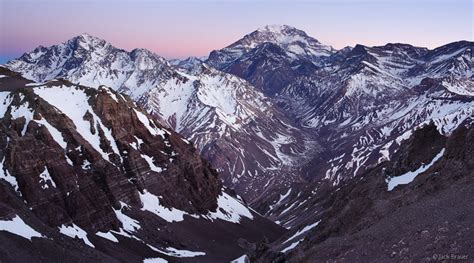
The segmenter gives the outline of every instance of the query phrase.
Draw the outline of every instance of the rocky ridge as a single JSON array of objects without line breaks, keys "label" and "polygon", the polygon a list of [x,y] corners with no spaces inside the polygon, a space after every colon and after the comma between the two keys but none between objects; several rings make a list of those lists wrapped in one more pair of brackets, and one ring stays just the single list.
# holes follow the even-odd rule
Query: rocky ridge
[{"label": "rocky ridge", "polygon": [[[207,262],[229,260],[243,252],[237,241],[242,238],[255,242],[263,235],[274,237],[281,229],[248,208],[241,198],[224,188],[216,173],[189,142],[156,122],[130,99],[104,86],[95,89],[76,85],[61,79],[39,84],[28,81],[1,67],[0,90],[15,90],[1,92],[1,179],[0,238],[17,249],[6,244],[0,252],[4,260],[31,260],[38,255],[46,261],[79,260],[79,255],[84,255],[91,260],[116,261],[141,261],[146,258],[162,258],[173,262],[180,261]],[[209,228],[225,231],[226,235],[201,233]],[[42,249],[46,246],[58,249],[64,253],[60,259],[52,249]],[[219,241],[219,246],[203,242],[210,239]]]}]

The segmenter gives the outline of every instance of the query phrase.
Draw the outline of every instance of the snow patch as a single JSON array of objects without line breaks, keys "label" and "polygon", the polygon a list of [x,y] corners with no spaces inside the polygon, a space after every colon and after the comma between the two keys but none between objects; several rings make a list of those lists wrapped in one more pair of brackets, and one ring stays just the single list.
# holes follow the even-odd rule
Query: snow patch
[{"label": "snow patch", "polygon": [[212,221],[218,219],[219,219],[234,223],[239,223],[242,217],[252,219],[254,218],[250,210],[244,205],[236,199],[224,192],[219,195],[217,199],[218,208],[217,208],[216,212],[210,212],[204,215],[194,214],[190,214],[184,211],[174,208],[168,208],[161,205],[158,197],[150,193],[145,190],[143,194],[140,193],[140,199],[143,205],[141,209],[143,211],[148,211],[155,214],[168,222],[179,222],[184,220],[184,215],[188,215],[195,218],[204,218]]},{"label": "snow patch", "polygon": [[117,238],[110,232],[97,232],[96,235],[109,240],[113,242],[117,243],[119,242]]},{"label": "snow patch", "polygon": [[231,263],[246,263],[247,261],[246,262],[247,258],[247,255],[242,255],[242,256],[238,258],[231,261]]},{"label": "snow patch", "polygon": [[226,193],[222,192],[219,196],[217,200],[218,204],[217,212],[211,212],[207,215],[202,217],[213,219],[220,219],[234,223],[239,223],[242,217],[245,217],[250,219],[254,218],[252,214],[248,208],[237,200]]},{"label": "snow patch", "polygon": [[77,238],[76,237],[83,240],[87,245],[93,248],[95,248],[95,246],[91,243],[87,237],[87,233],[82,229],[73,223],[72,226],[68,226],[62,225],[63,226],[59,227],[60,233],[73,238]]},{"label": "snow patch", "polygon": [[429,164],[425,165],[423,165],[414,171],[411,171],[399,176],[393,177],[388,179],[388,191],[392,191],[396,186],[401,185],[409,184],[411,182],[420,174],[424,172],[429,169],[432,165],[442,157],[445,151],[444,147],[439,154],[437,154]]},{"label": "snow patch", "polygon": [[291,188],[284,194],[280,194],[279,200],[274,204],[272,205],[270,205],[270,210],[273,210],[273,208],[278,207],[281,203],[284,200],[288,197],[291,192]]},{"label": "snow patch", "polygon": [[158,197],[144,190],[144,193],[139,194],[141,202],[142,202],[143,206],[141,209],[143,211],[148,211],[155,214],[168,222],[178,222],[184,220],[184,215],[188,213],[181,210],[174,208],[168,208],[161,205]]},{"label": "snow patch", "polygon": [[3,118],[10,105],[12,101],[12,97],[11,97],[9,92],[0,92],[0,118]]},{"label": "snow patch", "polygon": [[148,164],[151,170],[156,172],[161,173],[163,170],[163,168],[156,166],[153,161],[153,157],[152,159],[150,156],[143,154],[141,154],[141,156]]},{"label": "snow patch", "polygon": [[40,181],[39,181],[41,185],[42,189],[47,189],[49,188],[49,184],[56,188],[56,185],[54,181],[50,175],[48,168],[45,165],[45,168],[43,172],[39,175],[40,179]]},{"label": "snow patch", "polygon": [[33,237],[43,237],[43,235],[35,230],[24,222],[18,215],[15,215],[15,217],[11,219],[7,220],[0,220],[0,230],[9,232],[13,234],[21,236],[31,241],[32,236]]},{"label": "snow patch", "polygon": [[131,218],[123,213],[122,210],[125,207],[129,207],[129,206],[121,201],[120,200],[121,208],[119,209],[114,211],[118,220],[121,222],[124,230],[129,232],[133,232],[141,228],[138,221]]},{"label": "snow patch", "polygon": [[3,160],[0,164],[0,178],[3,179],[9,183],[15,190],[21,194],[19,191],[19,188],[18,183],[15,177],[9,174],[8,170],[5,168],[4,167],[5,158]]},{"label": "snow patch", "polygon": [[151,121],[146,115],[141,112],[134,109],[134,111],[136,115],[142,124],[147,128],[150,133],[150,134],[154,136],[159,135],[163,138],[166,138],[164,137],[165,133],[164,130],[163,130],[159,128],[155,128],[151,127],[150,123]]},{"label": "snow patch", "polygon": [[17,119],[23,117],[25,118],[25,122],[23,128],[21,132],[21,136],[24,136],[26,132],[28,124],[33,118],[34,113],[29,107],[29,103],[27,102],[18,106],[13,106],[10,112],[12,119]]},{"label": "snow patch", "polygon": [[198,252],[186,250],[179,250],[175,248],[169,247],[165,249],[172,255],[170,256],[179,257],[193,257],[206,255],[206,253],[204,252]]},{"label": "snow patch", "polygon": [[59,131],[46,120],[47,119],[42,118],[41,120],[36,120],[34,121],[46,127],[53,138],[62,148],[66,150],[67,144],[67,142]]},{"label": "snow patch", "polygon": [[286,243],[303,234],[316,227],[322,221],[320,220],[312,224],[306,226],[302,229],[298,231],[292,236],[282,243]]},{"label": "snow patch", "polygon": [[143,263],[167,263],[168,261],[162,258],[147,258],[143,260]]},{"label": "snow patch", "polygon": [[293,243],[287,247],[282,250],[281,251],[281,252],[285,253],[291,250],[297,246],[303,239],[302,239],[300,240],[299,240]]},{"label": "snow patch", "polygon": [[140,240],[150,248],[155,251],[169,256],[176,257],[194,257],[204,255],[206,254],[203,252],[196,252],[185,250],[180,250],[170,247],[169,247],[165,249],[160,249],[145,243],[141,240]]}]

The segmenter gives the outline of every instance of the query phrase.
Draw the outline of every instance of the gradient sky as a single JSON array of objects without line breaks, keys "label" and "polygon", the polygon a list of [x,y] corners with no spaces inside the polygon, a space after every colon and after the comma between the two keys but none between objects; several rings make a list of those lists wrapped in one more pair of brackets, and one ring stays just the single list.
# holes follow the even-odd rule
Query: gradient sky
[{"label": "gradient sky", "polygon": [[0,0],[0,63],[29,51],[40,45],[48,46],[62,42],[84,32],[97,36],[111,42],[114,46],[128,50],[139,47],[149,49],[167,58],[183,58],[191,55],[198,56],[206,55],[212,50],[224,47],[256,29],[268,24],[288,24],[303,30],[323,43],[339,48],[359,43],[371,46],[385,44],[389,42],[399,42],[432,48],[451,42],[461,40],[473,40],[474,15],[474,0],[311,0],[139,0],[103,0],[99,1],[83,0]]}]

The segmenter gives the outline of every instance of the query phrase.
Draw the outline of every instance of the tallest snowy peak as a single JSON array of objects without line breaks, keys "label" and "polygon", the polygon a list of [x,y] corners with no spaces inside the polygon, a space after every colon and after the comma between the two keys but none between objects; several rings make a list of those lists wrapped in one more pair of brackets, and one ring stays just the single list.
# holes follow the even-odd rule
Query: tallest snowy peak
[{"label": "tallest snowy peak", "polygon": [[258,29],[257,30],[257,31],[264,32],[281,33],[288,30],[299,30],[291,26],[285,25],[267,25]]},{"label": "tallest snowy peak", "polygon": [[332,47],[321,44],[319,41],[306,34],[304,31],[288,25],[267,25],[252,32],[246,35],[241,39],[227,47],[227,49],[231,49],[233,53],[239,54],[244,53],[264,43],[271,43],[277,45],[287,52],[290,57],[295,58],[304,58],[309,59],[318,63],[320,57],[328,57],[335,51]]},{"label": "tallest snowy peak", "polygon": [[277,42],[288,43],[293,41],[304,40],[309,40],[314,43],[320,43],[315,39],[310,37],[304,31],[291,26],[285,25],[267,25],[260,28],[246,36],[256,38],[263,40],[268,40],[268,42]]},{"label": "tallest snowy peak", "polygon": [[[298,37],[307,38],[311,38],[307,35],[305,31],[296,28],[288,25],[267,25],[265,26],[260,28],[253,32],[254,34],[258,34],[277,35],[284,36],[296,38]],[[313,40],[319,43],[317,40],[312,38]]]},{"label": "tallest snowy peak", "polygon": [[[323,46],[319,41],[307,35],[304,31],[291,26],[285,25],[266,25],[246,35],[241,39],[230,46],[231,47],[235,47],[239,46],[245,48],[254,48],[258,45],[268,42],[278,45],[285,49],[291,45],[297,45],[304,49],[304,48],[309,47],[318,49]],[[324,49],[332,50],[332,47],[324,47]]]},{"label": "tallest snowy peak", "polygon": [[[251,50],[264,50],[273,53],[270,49],[276,45],[288,56],[290,60],[299,60],[301,59],[309,61],[316,65],[322,65],[325,59],[329,57],[337,51],[330,46],[322,44],[319,41],[305,33],[304,31],[288,25],[267,25],[256,30],[246,35],[242,38],[223,49],[211,53],[206,63],[220,69],[227,67],[232,62],[246,54],[250,54]],[[269,42],[274,45],[268,45]]]}]

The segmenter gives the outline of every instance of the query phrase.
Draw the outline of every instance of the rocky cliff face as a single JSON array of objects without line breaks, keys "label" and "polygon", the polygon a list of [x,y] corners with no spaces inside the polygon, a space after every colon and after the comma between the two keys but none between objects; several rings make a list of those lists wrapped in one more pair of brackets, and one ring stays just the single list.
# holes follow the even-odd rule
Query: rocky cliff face
[{"label": "rocky cliff face", "polygon": [[[20,244],[29,243],[21,259],[28,260],[36,254],[47,260],[56,260],[50,250],[40,251],[44,246],[50,244],[67,252],[73,244],[80,245],[76,250],[93,258],[111,261],[128,259],[132,261],[141,260],[146,257],[162,257],[173,261],[194,256],[196,261],[230,258],[239,254],[238,237],[251,240],[267,231],[278,233],[282,230],[252,212],[240,199],[225,192],[216,173],[206,161],[201,158],[193,146],[174,132],[162,127],[128,98],[104,86],[94,89],[76,85],[64,80],[55,80],[43,84],[29,83],[12,72],[2,68],[0,82],[3,90],[15,90],[1,92],[0,146],[1,172],[1,193],[0,226],[2,239],[14,239]],[[208,238],[200,233],[209,227],[229,231],[228,235],[212,238],[219,241],[222,251],[213,251],[210,246],[203,243]],[[31,242],[17,237],[23,235],[22,227],[35,235]],[[2,256],[7,261],[22,254],[10,253],[5,245]],[[73,253],[63,259],[78,260]],[[122,248],[126,249],[118,255],[112,252]],[[243,231],[235,231],[238,224]],[[186,231],[175,232],[176,227]],[[199,230],[191,230],[196,226],[200,226]],[[11,228],[15,223],[22,226]],[[263,233],[256,229],[262,227]]]}]

